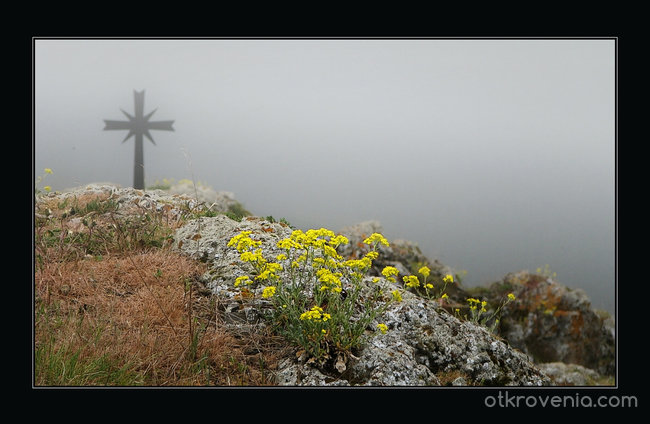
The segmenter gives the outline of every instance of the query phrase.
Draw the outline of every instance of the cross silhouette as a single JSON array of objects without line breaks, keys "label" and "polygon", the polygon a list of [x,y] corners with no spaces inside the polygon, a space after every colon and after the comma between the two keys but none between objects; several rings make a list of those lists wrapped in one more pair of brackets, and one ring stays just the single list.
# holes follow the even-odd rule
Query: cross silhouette
[{"label": "cross silhouette", "polygon": [[135,136],[134,182],[133,187],[137,189],[144,189],[144,171],[143,148],[143,136],[146,136],[155,146],[155,143],[148,130],[154,130],[175,131],[172,127],[173,121],[156,121],[150,122],[149,120],[157,109],[144,116],[144,95],[145,91],[138,92],[134,90],[135,116],[133,116],[121,109],[122,113],[128,117],[129,121],[104,120],[105,124],[104,130],[130,130],[123,142],[126,142],[131,136]]}]

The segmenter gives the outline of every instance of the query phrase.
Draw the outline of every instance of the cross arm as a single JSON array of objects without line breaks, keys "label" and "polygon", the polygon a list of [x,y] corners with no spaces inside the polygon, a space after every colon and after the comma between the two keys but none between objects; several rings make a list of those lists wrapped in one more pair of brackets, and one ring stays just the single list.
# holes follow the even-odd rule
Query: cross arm
[{"label": "cross arm", "polygon": [[126,121],[104,120],[105,124],[104,130],[129,130],[133,129],[133,123],[128,121],[127,121]]},{"label": "cross arm", "polygon": [[174,131],[173,127],[172,126],[174,122],[173,120],[171,121],[161,121],[147,122],[147,128],[150,129],[155,130],[159,130]]}]

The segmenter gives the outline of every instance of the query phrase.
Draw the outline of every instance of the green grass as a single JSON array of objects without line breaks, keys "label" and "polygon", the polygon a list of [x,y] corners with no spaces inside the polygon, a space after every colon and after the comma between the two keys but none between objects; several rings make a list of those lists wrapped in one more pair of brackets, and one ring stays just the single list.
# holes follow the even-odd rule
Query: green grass
[{"label": "green grass", "polygon": [[[46,338],[39,341],[34,353],[34,368],[36,379],[35,383],[40,386],[135,386],[143,384],[143,376],[135,370],[136,364],[110,357],[106,353],[98,355],[96,351],[97,344],[104,330],[101,326],[95,327],[85,331],[81,331],[83,316],[74,317],[68,314],[63,314],[56,304],[47,309],[41,306],[36,312],[36,330],[42,334],[47,334]],[[59,339],[62,335],[62,329],[73,327],[80,331],[73,344]]]}]

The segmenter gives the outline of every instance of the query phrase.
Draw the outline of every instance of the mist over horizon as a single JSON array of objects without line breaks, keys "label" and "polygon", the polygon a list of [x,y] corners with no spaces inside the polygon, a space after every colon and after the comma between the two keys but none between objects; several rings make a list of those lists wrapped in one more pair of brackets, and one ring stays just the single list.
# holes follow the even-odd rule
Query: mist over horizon
[{"label": "mist over horizon", "polygon": [[133,91],[145,90],[144,111],[154,121],[174,120],[174,132],[151,130],[156,146],[144,139],[145,185],[166,179],[195,179],[219,191],[230,191],[253,214],[285,219],[298,228],[324,227],[335,230],[367,220],[379,220],[388,239],[406,239],[417,243],[426,256],[468,274],[462,283],[471,286],[496,282],[509,272],[549,266],[563,285],[586,290],[594,307],[614,312],[615,290],[616,61],[614,39],[512,39],[296,40],[36,39],[34,54],[35,177],[48,167],[54,171],[44,181],[55,191],[96,182],[110,182],[129,187],[133,184],[134,138],[122,142],[129,131],[103,131],[105,120],[127,120],[121,110],[133,114]]}]

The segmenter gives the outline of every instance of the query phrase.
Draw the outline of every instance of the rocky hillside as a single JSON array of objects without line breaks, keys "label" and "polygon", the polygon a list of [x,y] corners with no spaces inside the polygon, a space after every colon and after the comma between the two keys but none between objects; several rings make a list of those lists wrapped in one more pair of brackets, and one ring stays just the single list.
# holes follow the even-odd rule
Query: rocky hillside
[{"label": "rocky hillside", "polygon": [[[388,304],[386,310],[367,327],[363,347],[318,364],[298,348],[280,362],[274,378],[277,385],[369,385],[392,386],[434,385],[530,386],[610,384],[614,381],[605,377],[614,375],[614,328],[611,321],[592,310],[584,292],[568,289],[552,279],[523,272],[510,274],[491,286],[472,290],[463,287],[455,281],[445,286],[445,297],[429,295],[428,291],[406,287],[401,277],[414,274],[425,265],[437,283],[453,272],[444,265],[421,254],[416,242],[390,239],[389,246],[379,246],[377,257],[361,282],[364,291],[379,290],[384,294],[399,288],[401,301]],[[93,196],[103,202],[111,201],[113,216],[126,216],[148,210],[155,211],[178,223],[170,248],[208,266],[201,280],[204,295],[213,298],[220,321],[237,335],[258,332],[270,325],[262,316],[271,308],[261,286],[244,293],[234,282],[250,271],[237,250],[228,245],[231,238],[246,230],[252,239],[261,242],[261,254],[268,258],[280,256],[284,251],[277,246],[278,241],[291,237],[294,230],[286,223],[248,215],[231,193],[203,192],[199,200],[193,187],[171,187],[167,190],[141,191],[107,184],[89,186],[58,194],[49,194],[40,198],[36,210],[37,218],[47,215],[55,205],[65,204],[65,199]],[[363,240],[372,234],[383,232],[379,222],[366,222],[338,230],[350,242],[337,248],[338,254],[349,260],[362,258],[368,252]],[[510,292],[516,299],[500,309],[499,320],[480,322],[467,318],[472,311],[467,299],[474,298],[485,302],[487,317]],[[388,266],[397,269],[401,278],[392,282],[381,271]],[[85,231],[81,217],[78,222],[70,222],[75,231]],[[379,323],[386,326],[385,334],[377,334],[376,328]],[[203,206],[201,214],[195,212],[199,204]],[[575,377],[580,370],[583,377]]]}]

